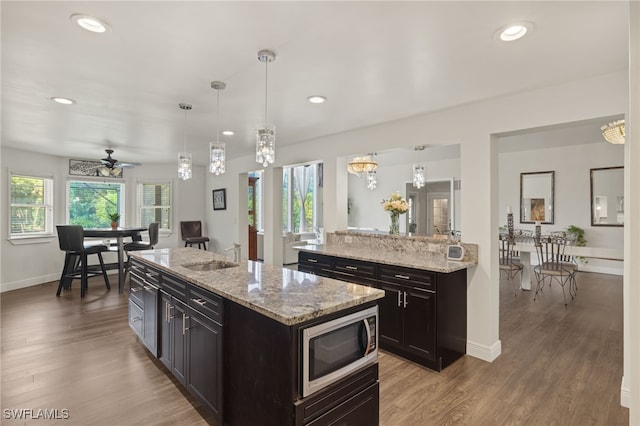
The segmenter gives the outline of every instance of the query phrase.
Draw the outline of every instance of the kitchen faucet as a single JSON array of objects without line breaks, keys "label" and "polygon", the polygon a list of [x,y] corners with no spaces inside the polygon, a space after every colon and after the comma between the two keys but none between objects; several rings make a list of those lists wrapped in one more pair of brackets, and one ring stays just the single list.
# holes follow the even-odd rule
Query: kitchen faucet
[{"label": "kitchen faucet", "polygon": [[237,243],[233,243],[233,247],[230,247],[224,250],[225,253],[229,251],[234,251],[234,262],[240,262],[241,258],[241,245]]}]

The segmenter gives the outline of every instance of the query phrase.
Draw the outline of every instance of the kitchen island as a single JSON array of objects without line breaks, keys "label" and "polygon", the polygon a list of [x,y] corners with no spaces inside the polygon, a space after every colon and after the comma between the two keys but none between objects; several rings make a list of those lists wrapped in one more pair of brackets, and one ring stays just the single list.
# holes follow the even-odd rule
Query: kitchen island
[{"label": "kitchen island", "polygon": [[349,419],[349,424],[378,424],[378,401],[377,360],[340,377],[312,395],[304,395],[302,380],[304,354],[302,349],[303,331],[318,325],[354,315],[372,307],[377,313],[377,300],[385,296],[382,290],[249,261],[236,264],[228,261],[224,256],[190,248],[178,248],[144,251],[132,253],[129,312],[129,323],[145,345],[205,408],[226,424],[264,424],[285,425],[320,424],[337,419]]}]

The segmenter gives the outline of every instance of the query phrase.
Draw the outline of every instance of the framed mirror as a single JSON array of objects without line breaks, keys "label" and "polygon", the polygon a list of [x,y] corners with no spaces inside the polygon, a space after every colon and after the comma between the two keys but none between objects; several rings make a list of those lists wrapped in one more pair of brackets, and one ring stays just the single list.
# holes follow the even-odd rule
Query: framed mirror
[{"label": "framed mirror", "polygon": [[590,188],[591,210],[591,226],[624,226],[624,169],[622,165],[621,167],[597,168],[590,170]]},{"label": "framed mirror", "polygon": [[554,171],[548,171],[544,172],[520,173],[520,223],[529,223],[554,224]]}]

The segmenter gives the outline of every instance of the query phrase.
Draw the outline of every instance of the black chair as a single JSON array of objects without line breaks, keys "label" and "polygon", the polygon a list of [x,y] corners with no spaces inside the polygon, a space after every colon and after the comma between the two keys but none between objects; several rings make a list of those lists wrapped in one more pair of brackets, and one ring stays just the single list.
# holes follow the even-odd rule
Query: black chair
[{"label": "black chair", "polygon": [[[103,275],[106,287],[109,291],[111,289],[102,255],[102,253],[108,251],[108,247],[100,243],[96,243],[84,242],[83,226],[78,225],[56,225],[57,230],[60,250],[65,251],[65,261],[56,295],[59,296],[63,287],[69,287],[73,279],[81,279],[81,297],[84,297],[88,286],[88,278],[99,275]],[[100,264],[100,271],[88,265],[88,255],[97,254]]]},{"label": "black chair", "polygon": [[126,275],[129,271],[130,267],[129,251],[135,251],[148,250],[153,249],[158,242],[159,234],[159,222],[154,222],[149,224],[148,232],[149,236],[149,242],[142,241],[141,237],[139,236],[132,241],[124,244],[123,248],[127,256],[125,274],[125,278],[126,280]]},{"label": "black chair", "polygon": [[209,240],[209,238],[205,236],[202,236],[202,228],[201,221],[180,221],[182,239],[185,243],[185,247],[189,246],[193,247],[193,244],[198,244],[199,250],[203,244],[205,250],[207,250],[206,244]]}]

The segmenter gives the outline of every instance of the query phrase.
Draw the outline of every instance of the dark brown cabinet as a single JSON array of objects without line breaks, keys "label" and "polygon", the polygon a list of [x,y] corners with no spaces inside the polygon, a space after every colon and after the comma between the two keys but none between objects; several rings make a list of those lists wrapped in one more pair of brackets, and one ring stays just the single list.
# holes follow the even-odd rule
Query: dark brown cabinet
[{"label": "dark brown cabinet", "polygon": [[385,298],[379,301],[379,340],[381,348],[439,371],[466,353],[466,320],[467,316],[466,269],[456,271],[449,273],[442,273],[325,255],[300,251],[299,259],[299,270],[351,282],[376,286],[385,291]]},{"label": "dark brown cabinet", "polygon": [[158,317],[157,313],[158,295],[157,275],[154,274],[141,265],[131,269],[130,278],[129,322],[130,326],[154,356],[158,356]]},{"label": "dark brown cabinet", "polygon": [[161,306],[161,341],[160,360],[172,373],[179,382],[186,386],[187,381],[186,368],[187,358],[186,353],[187,349],[186,340],[186,304],[163,292],[161,297],[162,301]]}]

